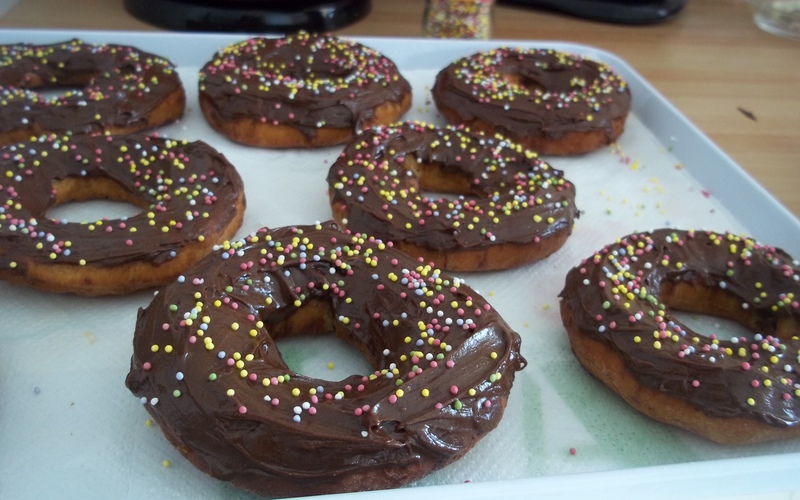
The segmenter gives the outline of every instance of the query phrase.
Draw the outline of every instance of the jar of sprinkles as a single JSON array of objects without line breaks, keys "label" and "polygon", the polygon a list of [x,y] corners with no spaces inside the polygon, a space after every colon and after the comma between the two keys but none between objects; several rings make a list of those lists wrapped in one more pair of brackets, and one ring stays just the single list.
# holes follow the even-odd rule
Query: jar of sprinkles
[{"label": "jar of sprinkles", "polygon": [[486,39],[491,38],[492,34],[494,0],[426,0],[425,10],[423,16],[423,34],[428,37],[466,39]]}]

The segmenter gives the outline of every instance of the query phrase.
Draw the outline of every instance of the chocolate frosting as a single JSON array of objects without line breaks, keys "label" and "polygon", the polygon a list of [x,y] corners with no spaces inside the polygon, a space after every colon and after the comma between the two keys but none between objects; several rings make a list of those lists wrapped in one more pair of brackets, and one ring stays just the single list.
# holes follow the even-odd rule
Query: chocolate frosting
[{"label": "chocolate frosting", "polygon": [[[55,132],[88,133],[100,134],[116,128],[137,129],[148,128],[148,116],[170,96],[177,93],[183,96],[183,87],[175,68],[168,60],[133,47],[121,45],[92,45],[76,40],[48,45],[17,44],[0,46],[0,134],[18,130],[30,130],[34,134]],[[66,89],[63,95],[49,98],[35,91],[43,89]]]},{"label": "chocolate frosting", "polygon": [[[393,241],[403,241],[428,248],[444,250],[485,247],[509,242],[527,244],[544,240],[564,231],[570,231],[578,212],[574,204],[575,188],[560,172],[532,153],[501,137],[487,137],[459,127],[449,126],[439,128],[421,123],[405,123],[396,126],[367,129],[352,140],[329,170],[328,180],[332,202],[347,205],[347,227]],[[469,186],[469,192],[451,198],[424,191],[418,173],[405,163],[408,156],[418,164],[438,168]]]},{"label": "chocolate frosting", "polygon": [[[775,426],[800,426],[800,339],[800,266],[782,250],[762,245],[749,238],[723,233],[660,229],[651,233],[635,233],[605,247],[570,271],[560,298],[568,305],[574,325],[581,333],[605,344],[618,352],[640,383],[688,402],[709,416],[754,418]],[[660,298],[662,290],[680,283],[695,287],[721,290],[740,305],[756,331],[751,338],[698,332],[677,320]]]},{"label": "chocolate frosting", "polygon": [[[209,256],[159,293],[139,315],[134,338],[134,354],[126,383],[160,425],[166,437],[200,469],[220,479],[267,496],[288,496],[386,488],[406,484],[460,457],[499,422],[516,372],[526,364],[519,352],[520,339],[485,300],[464,283],[412,258],[373,238],[340,232],[334,224],[261,230]],[[274,340],[282,336],[332,332],[361,350],[374,367],[374,373],[354,375],[340,381],[321,380],[293,372],[283,360]],[[312,319],[297,319],[306,312]]]},{"label": "chocolate frosting", "polygon": [[439,72],[433,88],[433,97],[438,107],[448,108],[459,114],[464,124],[477,119],[496,127],[499,132],[514,139],[529,136],[558,139],[568,131],[604,131],[610,137],[612,133],[612,120],[627,117],[631,102],[628,85],[608,65],[585,58],[549,49],[515,49],[503,47],[495,50],[480,52],[458,60]]},{"label": "chocolate frosting", "polygon": [[410,84],[399,73],[393,62],[375,50],[352,41],[330,35],[320,35],[302,32],[282,38],[251,38],[223,48],[200,71],[199,92],[223,120],[248,118],[261,123],[290,125],[311,136],[321,127],[359,129],[374,116],[373,109],[387,101],[400,102],[411,93]]},{"label": "chocolate frosting", "polygon": [[[12,174],[0,180],[0,270],[4,275],[15,274],[24,275],[30,264],[55,264],[101,266],[114,266],[141,261],[157,264],[174,258],[185,247],[229,224],[234,217],[234,208],[243,194],[242,181],[232,165],[218,152],[203,142],[189,142],[146,136],[143,132],[127,136],[42,136],[25,143],[0,149],[0,170]],[[49,218],[46,212],[56,204],[58,195],[57,184],[63,180],[112,183],[119,189],[118,198],[140,207],[141,212],[125,219],[78,222],[66,222]]]}]

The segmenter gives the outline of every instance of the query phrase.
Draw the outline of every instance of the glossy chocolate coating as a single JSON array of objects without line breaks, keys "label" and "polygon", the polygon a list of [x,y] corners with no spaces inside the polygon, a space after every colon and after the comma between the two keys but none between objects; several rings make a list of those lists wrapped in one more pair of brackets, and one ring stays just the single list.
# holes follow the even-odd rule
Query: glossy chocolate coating
[{"label": "glossy chocolate coating", "polygon": [[522,49],[501,48],[489,51],[480,52],[453,62],[438,73],[432,95],[437,106],[449,108],[459,115],[463,124],[478,119],[497,128],[497,132],[516,140],[529,136],[558,139],[568,132],[601,131],[612,137],[612,120],[627,117],[631,104],[630,91],[626,83],[606,65],[592,60],[549,49]]},{"label": "glossy chocolate coating", "polygon": [[[561,232],[570,232],[578,212],[574,204],[575,188],[563,175],[536,155],[500,137],[486,137],[455,126],[437,127],[420,123],[405,123],[397,126],[372,128],[363,132],[349,143],[329,171],[328,180],[332,202],[347,205],[347,225],[351,230],[363,231],[391,241],[402,241],[433,249],[450,250],[487,247],[505,243],[529,244],[546,240]],[[468,192],[449,197],[442,196],[442,192],[426,192],[420,184],[421,174],[405,163],[409,156],[417,164],[439,169],[468,188]]]},{"label": "glossy chocolate coating", "polygon": [[[758,244],[751,239],[724,233],[661,229],[650,233],[635,233],[603,248],[569,272],[560,298],[571,312],[572,322],[580,333],[603,343],[618,352],[631,372],[640,383],[688,402],[708,415],[716,417],[749,417],[777,426],[800,426],[799,360],[800,342],[797,337],[800,332],[800,266],[782,250]],[[755,330],[752,338],[697,332],[674,317],[662,300],[662,290],[679,284],[724,292],[725,297],[736,302],[743,313],[738,317]]]},{"label": "glossy chocolate coating", "polygon": [[[126,384],[158,422],[167,438],[203,472],[266,496],[289,496],[387,488],[406,484],[459,458],[499,422],[516,372],[524,366],[519,337],[487,302],[467,285],[372,238],[342,233],[332,223],[322,225],[264,229],[207,257],[159,294],[138,316],[131,369]],[[338,381],[319,380],[290,370],[274,342],[278,337],[306,333],[335,334],[363,352],[376,371]]]},{"label": "glossy chocolate coating", "polygon": [[[129,131],[139,130],[153,126],[147,119],[168,97],[179,94],[183,103],[183,87],[174,66],[165,59],[130,46],[106,44],[94,45],[72,40],[50,45],[17,44],[0,46],[0,135],[19,130],[27,130],[33,135],[49,133],[100,134],[118,129]],[[64,90],[62,95],[47,98],[36,90]]]},{"label": "glossy chocolate coating", "polygon": [[288,125],[299,129],[311,137],[322,127],[358,130],[374,116],[374,109],[387,101],[400,102],[411,93],[410,85],[399,73],[393,62],[375,50],[352,41],[330,35],[318,35],[301,32],[282,38],[251,38],[223,48],[201,70],[199,80],[200,95],[223,122],[247,117],[258,123]]}]

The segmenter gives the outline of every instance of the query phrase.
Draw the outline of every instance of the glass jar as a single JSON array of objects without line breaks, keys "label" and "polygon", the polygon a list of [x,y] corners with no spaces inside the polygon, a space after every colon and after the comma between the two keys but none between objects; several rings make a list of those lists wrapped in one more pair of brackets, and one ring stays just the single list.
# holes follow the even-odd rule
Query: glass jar
[{"label": "glass jar", "polygon": [[423,36],[438,38],[480,39],[487,39],[492,37],[493,16],[494,0],[426,0],[425,10],[423,16]]}]

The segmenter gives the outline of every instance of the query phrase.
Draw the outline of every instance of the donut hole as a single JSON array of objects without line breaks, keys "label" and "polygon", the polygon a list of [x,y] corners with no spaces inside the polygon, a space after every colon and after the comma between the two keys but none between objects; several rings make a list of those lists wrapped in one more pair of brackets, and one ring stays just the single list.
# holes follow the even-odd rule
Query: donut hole
[{"label": "donut hole", "polygon": [[55,76],[48,80],[38,73],[30,72],[24,75],[20,87],[34,91],[45,101],[61,101],[75,95],[82,94],[95,78],[95,72],[87,71],[74,72],[70,71],[58,73]]},{"label": "donut hole", "polygon": [[756,334],[772,335],[785,339],[800,333],[800,322],[790,315],[779,316],[758,314],[755,309],[742,307],[742,300],[731,293],[719,288],[714,288],[683,282],[665,280],[661,285],[660,294],[661,301],[670,308],[670,315],[699,332],[711,333],[711,329],[726,332],[722,335],[715,333],[716,336],[727,340],[734,337],[752,340]]},{"label": "donut hole", "polygon": [[577,89],[584,89],[590,86],[594,82],[600,79],[600,73],[594,65],[586,63],[578,67],[569,66],[558,63],[552,63],[543,68],[534,65],[520,67],[516,71],[501,73],[501,77],[511,85],[528,91],[532,94],[541,95],[546,93],[555,94],[567,94],[573,92]]},{"label": "donut hole", "polygon": [[107,178],[96,178],[90,179],[70,177],[53,181],[52,186],[54,197],[53,203],[46,211],[44,215],[52,220],[75,222],[92,221],[106,219],[123,219],[138,215],[142,209],[147,208],[146,202],[127,191],[117,182]]},{"label": "donut hole", "polygon": [[478,194],[474,188],[473,180],[455,167],[429,162],[420,162],[411,155],[407,155],[403,164],[404,168],[411,172],[413,177],[409,181],[410,185],[416,189],[421,197],[431,200],[442,199],[452,201],[464,195],[474,195]]},{"label": "donut hole", "polygon": [[339,381],[354,375],[364,375],[374,372],[375,363],[369,357],[369,346],[357,341],[347,329],[337,326],[330,303],[320,299],[312,299],[289,315],[269,325],[269,332],[277,347],[285,364],[291,371],[310,377],[327,381]]},{"label": "donut hole", "polygon": [[684,326],[706,337],[714,336],[716,338],[725,341],[735,338],[738,339],[744,339],[749,342],[753,341],[757,332],[750,329],[738,322],[726,317],[706,314],[699,312],[692,312],[671,308],[669,313],[672,318]]},{"label": "donut hole", "polygon": [[43,101],[52,102],[58,102],[67,100],[71,97],[82,94],[85,90],[85,86],[60,86],[58,87],[50,87],[36,90],[36,93],[40,96]]},{"label": "donut hole", "polygon": [[541,94],[546,92],[548,87],[537,79],[529,77],[517,72],[501,72],[499,75],[501,79],[512,86],[522,89],[524,89],[533,94]]}]

